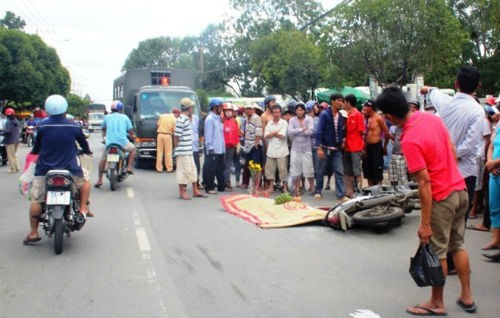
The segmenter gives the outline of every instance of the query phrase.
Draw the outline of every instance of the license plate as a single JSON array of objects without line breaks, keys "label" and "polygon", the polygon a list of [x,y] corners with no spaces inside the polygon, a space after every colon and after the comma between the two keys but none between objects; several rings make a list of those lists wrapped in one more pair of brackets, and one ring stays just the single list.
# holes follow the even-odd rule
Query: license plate
[{"label": "license plate", "polygon": [[70,203],[70,191],[48,191],[47,193],[46,204],[49,205],[69,205]]},{"label": "license plate", "polygon": [[107,157],[107,161],[110,162],[118,162],[119,160],[119,155],[117,154],[108,154]]}]

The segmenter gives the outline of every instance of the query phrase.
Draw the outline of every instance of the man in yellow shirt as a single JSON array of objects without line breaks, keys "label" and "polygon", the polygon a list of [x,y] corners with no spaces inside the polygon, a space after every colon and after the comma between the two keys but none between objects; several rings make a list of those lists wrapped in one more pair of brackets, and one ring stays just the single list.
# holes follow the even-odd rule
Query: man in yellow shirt
[{"label": "man in yellow shirt", "polygon": [[156,165],[156,171],[160,173],[163,172],[163,161],[165,166],[167,173],[173,172],[173,160],[172,153],[173,149],[172,138],[175,128],[176,120],[179,117],[180,113],[179,109],[173,108],[172,113],[166,114],[161,114],[157,122],[157,142]]}]

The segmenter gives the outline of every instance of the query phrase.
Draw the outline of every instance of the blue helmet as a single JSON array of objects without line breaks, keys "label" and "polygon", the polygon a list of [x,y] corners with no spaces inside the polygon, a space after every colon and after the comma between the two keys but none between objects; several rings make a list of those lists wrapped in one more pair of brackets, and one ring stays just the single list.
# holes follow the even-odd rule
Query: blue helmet
[{"label": "blue helmet", "polygon": [[274,96],[270,95],[270,96],[265,97],[264,101],[264,105],[266,106],[272,101],[276,101],[276,98]]},{"label": "blue helmet", "polygon": [[113,111],[118,111],[118,112],[122,110],[123,110],[124,106],[122,102],[118,100],[116,100],[112,102],[111,109]]},{"label": "blue helmet", "polygon": [[309,100],[305,105],[307,113],[308,111],[309,113],[317,102],[313,100]]},{"label": "blue helmet", "polygon": [[211,98],[209,105],[211,111],[214,107],[218,106],[222,106],[223,104],[223,100],[220,98],[213,98],[212,100]]},{"label": "blue helmet", "polygon": [[50,95],[45,101],[45,111],[51,116],[65,114],[68,108],[68,103],[66,99],[63,96],[59,95]]}]

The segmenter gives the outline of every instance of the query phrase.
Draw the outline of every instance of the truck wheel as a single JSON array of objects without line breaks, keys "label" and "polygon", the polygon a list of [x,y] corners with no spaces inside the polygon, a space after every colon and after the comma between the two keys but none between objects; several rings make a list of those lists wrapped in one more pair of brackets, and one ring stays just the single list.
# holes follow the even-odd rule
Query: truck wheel
[{"label": "truck wheel", "polygon": [[352,216],[353,220],[356,224],[365,225],[373,225],[379,223],[390,222],[398,220],[404,216],[403,209],[397,207],[378,206],[373,208],[367,209],[356,213]]}]

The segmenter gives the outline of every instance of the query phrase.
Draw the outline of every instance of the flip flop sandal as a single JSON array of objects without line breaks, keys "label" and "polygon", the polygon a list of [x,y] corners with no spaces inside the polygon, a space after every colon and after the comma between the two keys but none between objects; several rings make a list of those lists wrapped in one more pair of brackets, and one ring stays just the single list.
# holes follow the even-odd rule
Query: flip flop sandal
[{"label": "flip flop sandal", "polygon": [[208,198],[208,196],[204,194],[197,194],[199,195],[195,195],[192,197],[199,198]]},{"label": "flip flop sandal", "polygon": [[423,311],[421,312],[414,312],[409,310],[410,308],[406,309],[406,312],[412,315],[419,316],[447,316],[447,313],[445,312],[436,312],[435,310],[425,307],[418,305],[417,305],[413,307],[410,307],[416,309]]},{"label": "flip flop sandal", "polygon": [[41,237],[32,238],[26,237],[23,241],[23,245],[29,245],[33,243],[37,242],[41,240]]},{"label": "flip flop sandal", "polygon": [[179,199],[184,200],[191,200],[192,198],[188,196],[179,196]]},{"label": "flip flop sandal", "polygon": [[464,303],[461,299],[457,299],[456,302],[464,311],[468,313],[472,313],[476,312],[477,308],[476,304],[473,301],[473,303],[468,305]]},{"label": "flip flop sandal", "polygon": [[85,217],[94,217],[94,214],[89,210],[87,211],[80,211],[81,214],[85,215]]},{"label": "flip flop sandal", "polygon": [[492,250],[496,250],[500,249],[500,246],[492,245],[487,245],[482,247],[481,246],[481,250],[485,251]]},{"label": "flip flop sandal", "polygon": [[95,183],[94,188],[100,188],[104,185],[102,183],[100,184],[96,184]]}]

